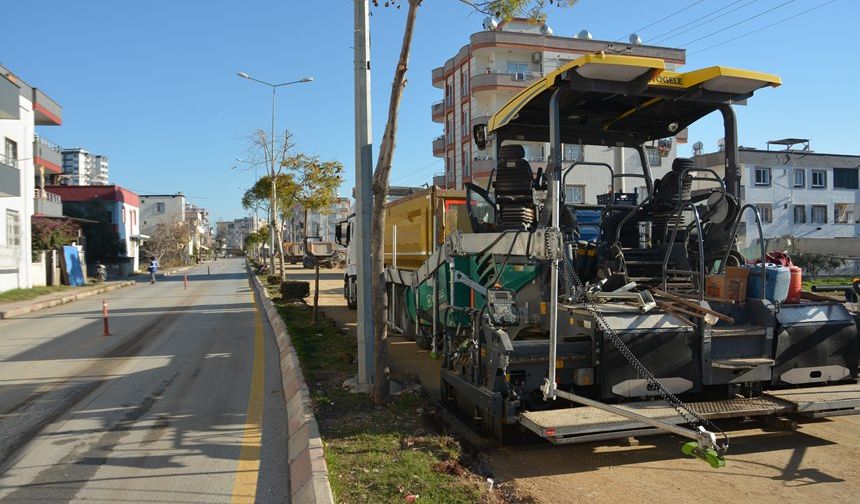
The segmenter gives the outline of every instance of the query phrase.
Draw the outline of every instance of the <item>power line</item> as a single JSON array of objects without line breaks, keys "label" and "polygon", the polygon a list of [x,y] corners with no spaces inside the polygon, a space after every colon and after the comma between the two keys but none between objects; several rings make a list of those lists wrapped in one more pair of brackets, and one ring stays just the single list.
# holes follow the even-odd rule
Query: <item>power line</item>
[{"label": "power line", "polygon": [[746,36],[753,34],[802,15],[820,8],[837,1],[838,0],[830,0],[814,7],[780,20],[743,34],[734,37],[705,48],[699,49],[689,54],[694,54],[708,50],[725,44]]},{"label": "power line", "polygon": [[[648,28],[657,24],[678,14],[698,4],[703,2],[705,0],[698,0],[676,11],[645,26],[633,31],[632,33],[637,33]],[[614,40],[619,41],[629,34],[626,34]]]},{"label": "power line", "polygon": [[700,17],[658,35],[647,40],[649,44],[661,43],[667,40],[671,39],[688,32],[698,27],[730,14],[749,5],[750,5],[758,0],[750,0],[746,4],[719,15],[710,19],[667,37],[664,36],[677,31],[699,21],[709,17],[746,0],[736,0],[736,1],[708,13]]},{"label": "power line", "polygon": [[757,18],[763,15],[778,9],[797,0],[789,0],[774,7],[744,19],[733,24],[692,40],[683,44],[682,47],[685,47],[693,43],[723,32],[728,29],[732,28]]}]

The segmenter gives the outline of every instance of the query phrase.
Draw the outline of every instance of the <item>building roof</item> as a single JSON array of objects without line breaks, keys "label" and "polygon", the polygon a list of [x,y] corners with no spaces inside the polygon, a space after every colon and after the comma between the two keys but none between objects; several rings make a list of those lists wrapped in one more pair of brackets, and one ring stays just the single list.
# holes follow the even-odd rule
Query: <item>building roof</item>
[{"label": "building roof", "polygon": [[139,197],[136,193],[116,185],[97,185],[86,186],[64,185],[46,186],[48,191],[59,195],[64,201],[86,201],[94,199],[98,199],[110,201],[122,202],[132,206],[140,207]]},{"label": "building roof", "polygon": [[[808,151],[781,151],[757,149],[753,148],[739,147],[739,163],[746,164],[757,164],[769,166],[776,166],[781,165],[811,168],[860,168],[860,155],[824,153]],[[705,167],[722,166],[725,162],[725,150],[694,156],[695,165],[700,168]]]}]

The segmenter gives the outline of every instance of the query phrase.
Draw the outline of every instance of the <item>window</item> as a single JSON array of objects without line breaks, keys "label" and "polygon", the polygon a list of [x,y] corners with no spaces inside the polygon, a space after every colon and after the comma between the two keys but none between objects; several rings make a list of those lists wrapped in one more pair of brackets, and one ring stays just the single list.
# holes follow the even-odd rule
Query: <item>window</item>
[{"label": "window", "polygon": [[851,189],[858,189],[860,185],[858,185],[858,169],[854,168],[833,168],[834,182],[834,188]]},{"label": "window", "polygon": [[760,167],[756,166],[754,170],[754,182],[756,186],[771,186],[771,172],[770,167]]},{"label": "window", "polygon": [[511,61],[507,61],[507,70],[509,74],[520,74],[524,77],[529,71],[529,65],[527,62]]},{"label": "window", "polygon": [[469,75],[465,70],[461,72],[461,96],[465,97],[469,95]]},{"label": "window", "polygon": [[452,106],[453,102],[453,99],[452,84],[448,83],[446,83],[445,92],[445,106],[448,107]]},{"label": "window", "polygon": [[811,181],[811,188],[826,188],[826,170],[812,170]]},{"label": "window", "polygon": [[17,167],[18,152],[17,151],[17,143],[12,140],[8,138],[5,138],[4,162],[10,166]]},{"label": "window", "polygon": [[165,211],[165,204],[162,202],[157,202],[156,205],[156,213],[164,213]]},{"label": "window", "polygon": [[772,223],[772,204],[757,204],[756,207],[760,215],[761,220],[763,224],[767,224]]},{"label": "window", "polygon": [[827,207],[824,205],[813,205],[811,212],[811,222],[817,224],[823,224],[827,223]]},{"label": "window", "polygon": [[846,223],[848,224],[855,223],[855,205],[851,203],[836,203],[834,206],[834,223]]},{"label": "window", "polygon": [[565,204],[569,205],[572,204],[580,204],[584,203],[584,185],[565,185]]},{"label": "window", "polygon": [[793,169],[794,177],[794,182],[793,186],[796,188],[805,188],[806,183],[805,182],[805,169]]},{"label": "window", "polygon": [[583,146],[578,144],[563,144],[563,161],[580,161],[584,160],[584,153]]},{"label": "window", "polygon": [[469,137],[470,132],[469,129],[469,115],[467,110],[463,110],[461,116],[461,137],[464,138]]},{"label": "window", "polygon": [[659,152],[657,148],[648,146],[646,149],[647,158],[649,166],[653,167],[662,166],[662,157]]},{"label": "window", "polygon": [[471,175],[470,166],[469,151],[466,147],[462,150],[463,176],[466,177],[470,177]]},{"label": "window", "polygon": [[454,128],[452,115],[450,113],[447,118],[446,127],[446,140],[448,144],[454,143],[454,133],[453,128]]},{"label": "window", "polygon": [[6,245],[16,247],[20,245],[20,219],[18,211],[8,210],[6,212]]},{"label": "window", "polygon": [[806,224],[806,211],[804,205],[794,205],[793,209],[794,217],[794,224]]}]

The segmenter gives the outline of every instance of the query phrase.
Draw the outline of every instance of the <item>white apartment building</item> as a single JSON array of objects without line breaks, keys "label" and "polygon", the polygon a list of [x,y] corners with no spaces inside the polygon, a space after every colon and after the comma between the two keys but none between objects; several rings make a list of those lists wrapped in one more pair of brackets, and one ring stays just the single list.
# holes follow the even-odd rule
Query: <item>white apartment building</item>
[{"label": "white apartment building", "polygon": [[[267,224],[265,220],[251,216],[229,221],[220,221],[216,222],[216,246],[223,251],[230,250],[240,250],[244,249],[244,240],[250,233],[262,228]],[[268,243],[263,246],[268,248]]]},{"label": "white apartment building", "polygon": [[36,172],[44,175],[46,166],[50,171],[50,163],[42,159],[40,145],[36,140],[36,126],[62,125],[62,108],[41,90],[31,86],[4,67],[0,66],[0,145],[0,217],[0,291],[18,288],[30,288],[33,284],[31,247],[31,218],[34,214],[40,196],[36,191]]},{"label": "white apartment building", "polygon": [[105,155],[93,154],[83,148],[77,147],[78,148],[63,149],[62,154],[62,158],[63,172],[65,176],[65,184],[72,185],[108,185],[109,172],[108,163],[108,159]]},{"label": "white apartment building", "polygon": [[[307,236],[318,237],[323,241],[335,242],[335,228],[337,223],[347,219],[350,213],[350,203],[349,198],[339,197],[335,203],[324,212],[316,211],[309,211],[307,217]],[[304,223],[304,209],[296,208],[291,219],[287,224],[284,232],[286,241],[300,241],[304,239],[305,234],[302,230]]]},{"label": "white apartment building", "polygon": [[[602,51],[661,58],[665,61],[668,69],[674,70],[685,63],[684,49],[627,44],[583,38],[556,36],[549,27],[517,19],[497,24],[485,22],[485,30],[471,35],[469,42],[453,57],[431,72],[433,86],[444,90],[444,99],[431,106],[432,121],[443,124],[443,133],[432,141],[433,155],[445,159],[445,176],[434,178],[434,183],[450,188],[462,188],[464,183],[473,182],[483,185],[496,165],[492,140],[485,151],[479,151],[471,138],[473,124],[484,123],[509,100],[540,77],[583,55]],[[565,168],[577,160],[607,162],[616,170],[641,173],[640,161],[634,149],[617,152],[610,147],[567,145],[564,150]],[[610,183],[609,171],[585,167],[572,171],[566,182],[567,202],[596,203],[597,194],[605,193]],[[676,143],[686,141],[686,132],[646,147],[654,177],[659,177],[669,169],[676,154]],[[526,157],[534,171],[545,166],[549,152],[548,143],[524,142]],[[639,187],[623,187],[626,192],[633,192]],[[626,177],[626,184],[639,186]]]},{"label": "white apartment building", "polygon": [[[807,139],[788,138],[769,142],[766,150],[740,147],[739,156],[742,177],[741,194],[743,202],[756,205],[762,220],[763,236],[770,249],[796,248],[808,252],[836,255],[860,259],[860,185],[857,180],[860,169],[860,155],[820,153],[811,150]],[[742,249],[758,245],[758,233],[752,212],[747,212],[742,222],[739,245]],[[723,175],[725,151],[719,151],[695,156],[696,165],[713,169]],[[802,147],[798,149],[791,148],[799,143]]]},{"label": "white apartment building", "polygon": [[143,194],[139,195],[140,201],[140,221],[141,233],[152,236],[159,224],[163,224],[174,225],[186,222],[186,210],[187,204],[185,196],[180,192],[175,194]]},{"label": "white apartment building", "polygon": [[189,255],[193,255],[195,251],[204,250],[209,248],[211,244],[211,230],[209,224],[209,215],[208,210],[186,202],[185,209],[185,222],[188,224],[191,235],[189,246]]}]

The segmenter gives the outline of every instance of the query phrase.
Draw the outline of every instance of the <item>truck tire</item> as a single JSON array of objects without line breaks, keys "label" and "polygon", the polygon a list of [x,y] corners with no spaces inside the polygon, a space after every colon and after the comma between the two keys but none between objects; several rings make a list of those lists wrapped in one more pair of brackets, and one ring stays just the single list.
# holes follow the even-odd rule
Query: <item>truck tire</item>
[{"label": "truck tire", "polygon": [[426,350],[430,350],[432,343],[432,329],[428,327],[424,326],[420,326],[419,330],[415,331],[415,342],[419,349]]},{"label": "truck tire", "polygon": [[348,309],[353,310],[357,309],[357,289],[355,283],[355,278],[350,276],[345,276],[344,285],[345,292],[344,293],[344,297],[346,298],[347,302]]}]

